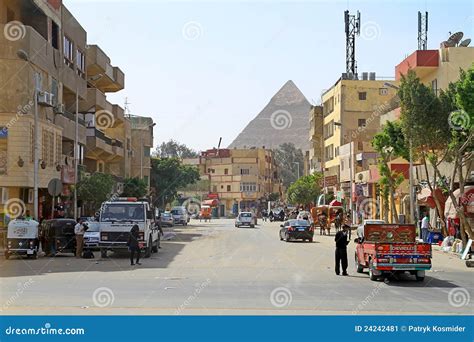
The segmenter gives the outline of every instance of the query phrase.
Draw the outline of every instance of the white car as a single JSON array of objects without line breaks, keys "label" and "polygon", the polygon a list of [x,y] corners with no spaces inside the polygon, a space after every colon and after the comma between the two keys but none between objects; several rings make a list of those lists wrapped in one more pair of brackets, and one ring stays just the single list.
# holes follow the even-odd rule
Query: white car
[{"label": "white car", "polygon": [[239,228],[240,227],[245,226],[249,226],[250,228],[254,228],[255,226],[255,217],[253,213],[251,212],[240,212],[236,219],[235,223],[235,227]]},{"label": "white car", "polygon": [[179,224],[186,225],[189,223],[190,219],[187,211],[185,207],[173,207],[171,211],[170,211],[173,217],[174,223],[175,224]]},{"label": "white car", "polygon": [[100,226],[99,222],[95,221],[86,221],[85,223],[88,227],[87,231],[85,231],[84,236],[84,247],[90,249],[97,249],[98,251],[100,236]]}]

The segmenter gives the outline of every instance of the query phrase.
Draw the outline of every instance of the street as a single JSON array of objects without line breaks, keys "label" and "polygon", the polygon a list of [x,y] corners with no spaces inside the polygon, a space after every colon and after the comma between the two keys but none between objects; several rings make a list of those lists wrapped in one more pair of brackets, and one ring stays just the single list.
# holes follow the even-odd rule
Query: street
[{"label": "street", "polygon": [[315,242],[283,242],[278,239],[279,222],[259,222],[257,228],[234,228],[234,220],[221,219],[206,223],[194,220],[186,227],[165,228],[166,241],[162,241],[162,248],[149,259],[143,259],[141,266],[130,266],[127,254],[110,253],[110,259],[100,259],[100,253],[95,252],[95,259],[77,259],[68,254],[52,258],[42,257],[36,260],[14,258],[1,260],[0,314],[37,315],[76,314],[80,315],[115,314],[145,315],[152,314],[177,314],[208,315],[327,314],[342,315],[363,314],[473,314],[473,302],[462,298],[473,296],[472,270],[465,267],[461,260],[438,251],[433,252],[433,267],[423,283],[416,282],[412,276],[375,282],[370,281],[367,274],[357,274],[354,269],[354,242],[349,245],[349,277],[337,276],[334,271],[334,236],[320,236],[318,231],[315,235]]}]

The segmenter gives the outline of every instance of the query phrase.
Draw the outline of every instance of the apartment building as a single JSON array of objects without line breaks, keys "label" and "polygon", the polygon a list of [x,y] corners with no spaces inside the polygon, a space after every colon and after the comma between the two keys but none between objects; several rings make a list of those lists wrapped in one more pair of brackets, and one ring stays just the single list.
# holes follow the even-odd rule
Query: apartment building
[{"label": "apartment building", "polygon": [[322,157],[323,141],[323,129],[324,125],[323,114],[323,106],[312,106],[309,113],[309,125],[310,129],[309,136],[310,148],[307,152],[307,158],[308,160],[305,167],[305,174],[311,174],[315,172],[321,172],[323,163]]},{"label": "apartment building", "polygon": [[131,145],[131,160],[130,177],[136,177],[145,180],[149,188],[150,184],[151,160],[151,150],[153,147],[153,128],[155,125],[151,117],[144,117],[133,115],[127,115],[127,117],[130,122],[131,128],[129,142]]},{"label": "apartment building", "polygon": [[[365,152],[373,152],[370,142],[375,133],[379,130],[379,117],[376,113],[377,108],[387,103],[394,97],[396,90],[386,85],[387,82],[395,83],[394,81],[384,80],[377,80],[375,73],[362,73],[362,79],[349,79],[345,73],[331,88],[324,92],[322,96],[323,110],[323,130],[324,148],[322,152],[325,173],[324,182],[327,192],[336,193],[340,188],[341,179],[340,175],[341,169],[341,146],[354,142],[352,161],[356,153]],[[347,187],[344,191],[348,195]]]},{"label": "apartment building", "polygon": [[183,162],[188,165],[193,165],[197,166],[203,179],[209,178],[209,192],[207,197],[213,200],[217,206],[219,216],[225,216],[231,214],[235,214],[240,210],[252,210],[256,212],[262,208],[266,203],[268,196],[272,193],[282,193],[278,167],[276,164],[272,150],[261,148],[255,148],[253,149],[212,149],[202,152],[198,158],[194,159],[185,159]]},{"label": "apartment building", "polygon": [[[77,182],[75,175],[75,164],[80,170],[79,174],[98,172],[106,172],[116,177],[117,181],[131,175],[132,151],[132,135],[131,122],[125,117],[123,108],[106,100],[106,93],[119,91],[124,88],[124,73],[117,67],[111,65],[109,57],[96,45],[88,45],[86,31],[60,0],[0,0],[0,187],[0,226],[4,226],[7,221],[18,208],[22,211],[29,210],[33,215],[34,189],[34,146],[38,146],[38,218],[51,217],[52,198],[47,191],[48,183],[53,179],[61,180],[62,185],[61,201],[70,215],[74,204],[72,200],[73,185]],[[35,107],[37,111],[38,124],[35,130]],[[147,140],[147,146],[153,143]]]}]

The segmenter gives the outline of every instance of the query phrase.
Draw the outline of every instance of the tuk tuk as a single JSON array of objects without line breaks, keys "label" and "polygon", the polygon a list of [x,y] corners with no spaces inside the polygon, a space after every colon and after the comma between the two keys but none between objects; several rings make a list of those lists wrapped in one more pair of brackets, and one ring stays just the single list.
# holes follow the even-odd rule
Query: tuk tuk
[{"label": "tuk tuk", "polygon": [[55,256],[58,252],[65,253],[73,253],[75,256],[76,246],[76,241],[74,229],[76,222],[74,219],[52,219],[43,221],[40,227],[40,235],[44,242],[44,246],[43,251],[50,256]]},{"label": "tuk tuk", "polygon": [[4,253],[6,260],[12,255],[25,255],[29,258],[31,257],[37,259],[39,246],[38,229],[39,223],[33,220],[15,219],[10,221],[7,228],[7,242],[6,249]]},{"label": "tuk tuk", "polygon": [[210,206],[208,205],[202,205],[200,209],[199,217],[201,221],[203,218],[206,223],[207,220],[211,220],[212,214],[212,210]]}]

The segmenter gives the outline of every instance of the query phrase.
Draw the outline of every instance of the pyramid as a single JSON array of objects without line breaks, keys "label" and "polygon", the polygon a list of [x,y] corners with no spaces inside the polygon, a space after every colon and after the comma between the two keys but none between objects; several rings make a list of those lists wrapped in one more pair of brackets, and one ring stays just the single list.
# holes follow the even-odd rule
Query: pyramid
[{"label": "pyramid", "polygon": [[263,147],[273,149],[278,147],[281,143],[293,143],[296,147],[305,151],[309,149],[309,124],[308,119],[311,105],[292,80],[288,80],[272,98],[259,114],[251,121],[247,125],[237,137],[229,146],[229,148],[240,148]]}]

